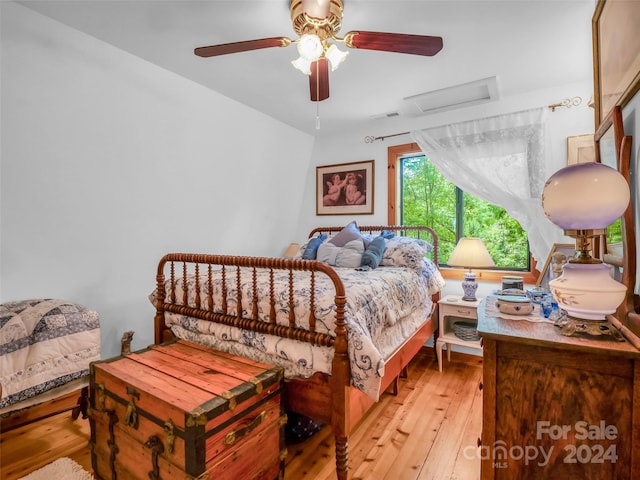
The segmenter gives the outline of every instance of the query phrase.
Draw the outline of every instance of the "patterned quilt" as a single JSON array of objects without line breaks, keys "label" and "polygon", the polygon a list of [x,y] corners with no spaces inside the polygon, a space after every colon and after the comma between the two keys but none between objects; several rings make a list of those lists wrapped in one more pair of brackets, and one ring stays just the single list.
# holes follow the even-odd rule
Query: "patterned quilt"
[{"label": "patterned quilt", "polygon": [[89,362],[100,359],[100,330],[98,314],[80,305],[60,300],[50,299],[35,299],[0,304],[0,409],[47,391],[89,374]]},{"label": "patterned quilt", "polygon": [[[336,268],[347,293],[346,316],[348,323],[349,353],[351,364],[352,385],[377,400],[386,360],[426,319],[432,310],[431,296],[445,284],[437,268],[428,266],[419,275],[414,269],[395,267],[383,267],[368,271],[358,271],[351,268]],[[317,372],[331,373],[332,349],[260,333],[252,332],[176,314],[165,312],[166,323],[177,337],[225,351],[283,367],[288,378],[296,376],[308,377]],[[315,305],[316,331],[334,335],[334,291],[332,282],[325,275],[317,275],[315,283]],[[306,327],[309,316],[309,298],[308,272],[293,272],[296,289],[294,293],[294,310],[298,324]],[[288,271],[275,271],[276,323],[288,325],[289,302]],[[262,320],[269,321],[268,271],[258,271],[257,277],[259,288],[258,316]],[[241,274],[242,312],[253,312],[251,273],[244,270]],[[226,277],[228,313],[233,316],[237,310],[236,277],[230,270]],[[214,311],[222,312],[222,280],[214,275],[213,282]],[[189,306],[195,306],[195,277],[189,275],[186,286]],[[201,293],[201,308],[206,309],[208,282],[203,276],[199,281]],[[176,298],[181,300],[185,284],[180,277],[176,282]],[[166,284],[167,297],[170,290],[169,279]],[[155,297],[153,293],[150,298],[153,304]]]}]

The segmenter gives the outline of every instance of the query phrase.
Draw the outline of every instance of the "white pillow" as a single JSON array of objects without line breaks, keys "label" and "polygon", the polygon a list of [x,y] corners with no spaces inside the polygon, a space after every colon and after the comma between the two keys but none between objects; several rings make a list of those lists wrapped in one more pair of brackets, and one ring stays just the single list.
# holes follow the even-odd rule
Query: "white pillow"
[{"label": "white pillow", "polygon": [[430,252],[433,248],[431,244],[423,240],[415,239],[407,237],[395,237],[387,240],[387,247],[384,252],[380,265],[381,266],[407,267],[419,270],[422,266],[422,262],[426,253]]},{"label": "white pillow", "polygon": [[346,243],[342,248],[328,242],[324,243],[319,246],[317,254],[317,260],[327,263],[333,266],[340,267],[355,268],[361,266],[362,255],[365,249],[363,239],[356,239]]}]

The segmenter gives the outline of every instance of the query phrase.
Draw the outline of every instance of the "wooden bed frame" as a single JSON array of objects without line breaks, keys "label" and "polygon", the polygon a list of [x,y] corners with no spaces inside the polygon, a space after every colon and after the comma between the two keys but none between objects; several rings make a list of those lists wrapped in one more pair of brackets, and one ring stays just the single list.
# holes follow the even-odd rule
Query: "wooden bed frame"
[{"label": "wooden bed frame", "polygon": [[87,376],[84,385],[70,392],[42,402],[37,404],[10,412],[0,418],[0,432],[5,432],[66,412],[71,412],[71,419],[76,420],[81,414],[83,419],[87,419],[88,397],[88,385],[89,381]]},{"label": "wooden bed frame", "polygon": [[[5,432],[28,425],[69,411],[72,420],[77,420],[81,415],[83,419],[88,419],[89,391],[89,375],[87,362],[87,373],[83,376],[74,379],[28,398],[19,401],[0,410],[0,432]],[[37,302],[42,301],[59,301],[54,299],[32,299]],[[74,306],[84,308],[81,304]],[[3,387],[0,386],[0,393]]]},{"label": "wooden bed frame", "polygon": [[[296,378],[286,381],[284,400],[286,409],[331,425],[335,438],[337,476],[339,480],[346,480],[348,475],[348,438],[357,423],[374,403],[373,399],[351,385],[351,381],[345,313],[345,288],[339,276],[331,266],[323,262],[277,258],[228,256],[173,253],[163,257],[159,263],[157,273],[157,291],[155,325],[155,342],[160,343],[171,340],[173,336],[165,324],[164,313],[171,312],[249,330],[293,339],[318,345],[333,347],[332,375],[317,373],[308,379]],[[257,319],[257,312],[251,312],[245,317],[218,313],[186,306],[186,297],[176,303],[175,290],[171,292],[169,299],[165,298],[165,273],[168,268],[173,281],[175,273],[176,264],[182,265],[182,273],[185,277],[188,271],[187,264],[204,275],[214,266],[244,267],[308,271],[312,280],[316,274],[324,274],[332,280],[335,288],[335,336],[313,331],[313,320],[310,329],[305,329],[297,325],[293,313],[289,317],[290,326],[277,325]],[[397,387],[397,378],[406,372],[406,366],[432,335],[437,335],[437,300],[441,297],[439,293],[434,296],[434,308],[428,320],[392,354],[385,364],[385,372],[379,392],[384,392],[391,386]],[[384,230],[391,231],[399,235],[417,237],[433,244],[433,261],[438,266],[438,237],[433,229],[423,226],[359,226],[360,232],[373,234]],[[315,228],[309,235],[309,239],[321,231],[331,235],[340,231],[342,227]],[[292,277],[290,273],[289,293],[293,303],[293,292]],[[200,299],[196,297],[196,304],[201,305]],[[259,294],[254,288],[254,299]],[[210,298],[208,307],[213,310]],[[313,293],[310,301],[314,302]]]},{"label": "wooden bed frame", "polygon": [[[62,413],[69,412],[72,420],[76,420],[80,417],[84,420],[88,419],[89,397],[89,387],[90,379],[88,374],[75,385],[72,390],[66,389],[59,394],[45,392],[42,396],[48,399],[23,408],[19,408],[0,416],[0,432],[5,432],[31,424]],[[123,356],[131,353],[131,343],[134,333],[133,331],[125,331],[121,340],[121,355]]]}]

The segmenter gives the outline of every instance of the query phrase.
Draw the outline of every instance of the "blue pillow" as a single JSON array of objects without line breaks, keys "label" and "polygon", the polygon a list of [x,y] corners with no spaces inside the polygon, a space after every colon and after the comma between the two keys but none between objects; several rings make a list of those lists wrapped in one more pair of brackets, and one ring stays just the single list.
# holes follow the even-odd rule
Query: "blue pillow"
[{"label": "blue pillow", "polygon": [[361,262],[361,266],[366,266],[372,269],[378,267],[382,259],[383,254],[386,247],[386,243],[385,239],[382,235],[375,238],[369,243],[364,252],[362,256]]},{"label": "blue pillow", "polygon": [[320,245],[324,242],[327,237],[327,233],[321,233],[320,235],[309,240],[305,249],[302,256],[302,259],[307,260],[315,260],[317,256],[317,252]]},{"label": "blue pillow", "polygon": [[344,247],[347,243],[357,239],[362,239],[362,236],[359,230],[355,221],[353,221],[346,226],[337,234],[328,241],[338,247]]}]

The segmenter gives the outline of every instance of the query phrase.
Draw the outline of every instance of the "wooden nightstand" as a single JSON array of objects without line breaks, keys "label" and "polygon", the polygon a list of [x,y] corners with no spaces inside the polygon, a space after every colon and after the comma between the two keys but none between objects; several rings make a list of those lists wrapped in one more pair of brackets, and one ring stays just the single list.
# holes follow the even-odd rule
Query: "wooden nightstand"
[{"label": "wooden nightstand", "polygon": [[462,300],[462,296],[458,295],[447,295],[439,301],[439,335],[436,345],[436,350],[438,361],[439,371],[442,371],[442,350],[444,345],[446,345],[447,353],[447,360],[450,361],[451,345],[457,345],[464,346],[469,348],[482,349],[481,339],[475,340],[465,340],[457,336],[454,332],[454,323],[458,321],[467,321],[477,324],[477,310],[479,303],[483,299],[479,298],[475,301],[468,301]]}]

